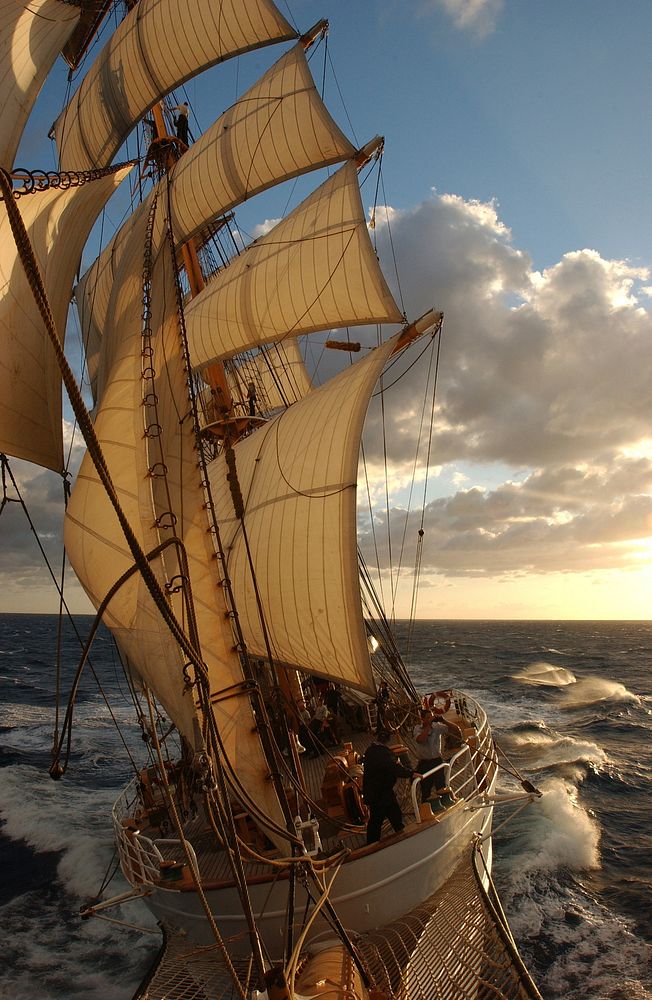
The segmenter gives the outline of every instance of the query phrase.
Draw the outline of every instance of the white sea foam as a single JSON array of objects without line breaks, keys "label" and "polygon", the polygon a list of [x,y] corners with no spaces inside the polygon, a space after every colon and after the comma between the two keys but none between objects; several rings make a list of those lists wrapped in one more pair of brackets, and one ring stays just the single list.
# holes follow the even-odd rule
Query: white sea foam
[{"label": "white sea foam", "polygon": [[581,781],[583,773],[579,768],[571,778],[552,777],[539,785],[544,796],[531,806],[524,822],[518,853],[518,868],[521,874],[533,872],[550,871],[563,867],[576,871],[594,868],[599,865],[599,827],[579,802],[574,781]]},{"label": "white sea foam", "polygon": [[576,677],[570,670],[542,661],[530,664],[517,674],[511,675],[512,679],[524,684],[539,686],[561,687],[576,684]]},{"label": "white sea foam", "polygon": [[67,890],[85,899],[97,890],[112,854],[112,832],[109,818],[115,792],[109,789],[91,791],[77,788],[66,782],[52,782],[48,775],[26,765],[0,769],[0,815],[4,821],[3,834],[14,840],[22,840],[37,851],[51,851],[62,852],[58,867],[58,877]]},{"label": "white sea foam", "polygon": [[599,827],[578,801],[576,782],[582,781],[579,768],[574,780],[552,778],[541,784],[544,797],[518,818],[519,834],[510,844],[509,867],[503,901],[510,916],[510,924],[526,956],[530,946],[539,956],[542,949],[554,956],[537,983],[548,1000],[581,1000],[588,996],[617,1000],[652,1000],[645,986],[650,950],[632,931],[627,923],[592,898],[579,880],[570,878],[569,872],[581,872],[599,867]]},{"label": "white sea foam", "polygon": [[[102,921],[90,920],[82,923],[72,909],[67,909],[65,897],[52,895],[45,902],[41,895],[31,892],[15,898],[0,909],[0,917],[4,927],[11,927],[11,936],[5,938],[0,948],[4,953],[0,1000],[15,1000],[34,996],[36,983],[40,1000],[80,997],[86,1000],[129,1000],[144,971],[153,958],[160,940],[157,936],[140,934]],[[153,923],[143,903],[130,904],[132,909],[112,912],[114,916],[141,923],[143,918]],[[34,910],[39,912],[38,928],[35,933]]]},{"label": "white sea foam", "polygon": [[607,761],[607,753],[593,741],[560,734],[552,730],[544,729],[510,733],[509,740],[516,748],[529,750],[527,767],[539,770],[562,764],[571,764],[580,762],[593,764],[599,766]]},{"label": "white sea foam", "polygon": [[35,725],[46,725],[52,726],[52,720],[53,714],[51,709],[41,706],[5,702],[2,707],[2,724],[6,726],[24,726],[27,730]]},{"label": "white sea foam", "polygon": [[545,883],[540,875],[532,871],[515,879],[510,892],[514,894],[509,905],[511,926],[527,960],[530,946],[537,952],[543,945],[552,958],[538,978],[538,984],[547,1000],[582,1000],[586,997],[597,997],[606,1000],[651,1000],[652,994],[649,990],[649,966],[651,951],[648,945],[634,934],[629,923],[614,914],[581,889],[565,885],[546,872]]},{"label": "white sea foam", "polygon": [[623,684],[607,679],[596,676],[589,676],[578,681],[572,689],[566,690],[562,693],[562,708],[574,708],[592,705],[604,702],[628,702],[640,705],[642,700],[634,693],[628,690]]}]

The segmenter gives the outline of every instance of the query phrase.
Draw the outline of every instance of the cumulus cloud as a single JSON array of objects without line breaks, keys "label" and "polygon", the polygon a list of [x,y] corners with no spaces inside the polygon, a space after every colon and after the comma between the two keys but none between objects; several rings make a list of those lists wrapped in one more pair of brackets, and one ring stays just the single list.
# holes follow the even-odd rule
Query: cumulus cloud
[{"label": "cumulus cloud", "polygon": [[[498,219],[495,207],[445,196],[435,197],[409,212],[394,213],[392,236],[398,259],[403,262],[402,295],[414,315],[434,305],[445,313],[438,401],[444,422],[438,443],[439,460],[505,461],[513,465],[535,466],[553,460],[581,460],[607,447],[623,449],[648,433],[652,399],[650,377],[650,315],[641,305],[640,284],[647,279],[647,271],[623,261],[606,261],[593,249],[568,253],[558,264],[540,273],[533,271],[529,257],[512,246],[509,232]],[[412,394],[408,385],[395,391]]]},{"label": "cumulus cloud", "polygon": [[[423,521],[425,552],[424,571],[449,576],[488,576],[519,573],[580,572],[629,568],[640,550],[640,540],[652,535],[652,462],[636,463],[637,468],[614,464],[615,455],[603,455],[600,464],[585,472],[573,466],[534,471],[521,483],[507,482],[492,491],[474,487],[428,503]],[[421,514],[395,509],[390,512],[395,534],[404,530],[408,543],[404,564],[412,564],[417,531],[421,526]],[[386,513],[376,518],[374,546],[385,569],[388,565],[386,537]],[[365,546],[370,549],[370,527],[367,523]]]},{"label": "cumulus cloud", "polygon": [[[392,245],[401,266],[401,294],[412,318],[434,306],[445,314],[440,353],[424,527],[423,573],[473,579],[559,572],[578,573],[640,566],[652,529],[652,456],[649,419],[652,411],[652,321],[649,311],[649,271],[624,260],[606,260],[593,249],[573,250],[548,269],[536,272],[527,253],[517,248],[495,205],[435,194],[411,210],[389,209]],[[366,490],[360,492],[360,519],[363,551],[379,553],[381,565],[387,566],[387,503],[379,475],[387,463],[394,556],[405,536],[404,566],[413,565],[421,514],[406,513],[409,485],[416,467],[412,511],[423,497],[426,476],[424,447],[418,448],[419,427],[425,439],[431,408],[420,406],[418,389],[435,369],[419,343],[400,362],[410,372],[402,377],[395,366],[386,376],[385,412],[393,432],[383,437],[378,399],[372,406],[365,435],[365,459],[371,498],[382,510],[374,515],[375,541]],[[7,586],[32,588],[40,556],[13,503],[0,520]],[[60,483],[55,477],[21,465],[21,478],[41,538],[47,546],[60,534]],[[381,260],[391,260],[387,222],[378,211],[375,235]]]},{"label": "cumulus cloud", "polygon": [[[450,576],[622,568],[640,560],[641,541],[652,534],[652,468],[646,447],[652,403],[652,320],[646,308],[648,271],[627,261],[603,259],[595,250],[572,251],[544,272],[534,271],[529,256],[513,246],[510,232],[499,219],[497,207],[446,195],[433,198],[409,211],[390,212],[392,238],[398,259],[403,261],[402,295],[414,316],[432,306],[445,312],[437,393],[430,477],[447,468],[450,494],[433,501],[425,511],[430,569]],[[369,468],[380,468],[385,450],[397,484],[415,462],[417,430],[422,419],[414,395],[415,370],[391,388],[393,436],[381,438],[380,412],[373,412],[367,427],[366,450]],[[495,468],[512,471],[501,485],[482,488],[483,469],[495,480]],[[379,245],[384,252],[386,236],[380,212]],[[396,525],[405,525],[405,511],[393,510]],[[405,536],[415,538],[416,522]]]}]

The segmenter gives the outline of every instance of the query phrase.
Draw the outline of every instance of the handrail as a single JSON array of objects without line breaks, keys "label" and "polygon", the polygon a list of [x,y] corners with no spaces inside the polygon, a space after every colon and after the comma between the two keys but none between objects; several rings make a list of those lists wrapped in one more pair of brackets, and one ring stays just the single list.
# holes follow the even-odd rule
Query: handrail
[{"label": "handrail", "polygon": [[423,780],[443,771],[445,787],[450,787],[458,798],[469,799],[479,792],[481,783],[485,778],[487,770],[495,759],[493,744],[486,714],[482,708],[473,699],[459,691],[453,689],[451,693],[458,715],[473,725],[475,732],[473,737],[477,742],[477,747],[472,748],[467,741],[449,760],[437,765],[427,772],[414,778],[409,791],[416,821],[422,823],[419,806],[418,788]]}]

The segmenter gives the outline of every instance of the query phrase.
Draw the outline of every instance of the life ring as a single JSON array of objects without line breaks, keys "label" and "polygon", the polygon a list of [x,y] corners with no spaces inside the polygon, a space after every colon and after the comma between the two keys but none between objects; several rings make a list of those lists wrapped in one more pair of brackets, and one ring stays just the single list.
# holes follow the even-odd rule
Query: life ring
[{"label": "life ring", "polygon": [[450,710],[452,702],[451,703],[450,691],[443,690],[445,691],[437,691],[429,695],[427,699],[427,707],[432,711],[439,715],[444,715]]}]

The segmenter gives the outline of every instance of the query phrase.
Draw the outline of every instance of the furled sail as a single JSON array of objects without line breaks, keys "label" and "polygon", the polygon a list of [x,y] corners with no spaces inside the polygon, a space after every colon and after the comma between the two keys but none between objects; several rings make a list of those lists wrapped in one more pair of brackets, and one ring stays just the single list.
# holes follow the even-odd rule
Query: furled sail
[{"label": "furled sail", "polygon": [[186,308],[186,324],[193,361],[198,366],[228,357],[261,344],[332,327],[381,322],[402,322],[402,317],[384,279],[367,230],[355,165],[352,161],[341,168],[281,222],[228,265]]},{"label": "furled sail", "polygon": [[[151,564],[162,585],[168,584],[169,599],[180,622],[188,619],[179,584],[182,579],[191,580],[197,627],[214,703],[214,712],[226,753],[244,786],[270,817],[281,821],[280,809],[268,777],[268,769],[256,731],[249,699],[242,691],[243,675],[239,655],[235,652],[205,507],[206,499],[197,462],[189,396],[177,319],[174,271],[168,245],[164,243],[150,264],[151,312],[149,319],[151,342],[143,343],[142,322],[124,324],[109,382],[97,412],[95,426],[108,467],[124,511],[146,553],[165,541],[174,542]],[[196,745],[196,710],[192,694],[186,687],[183,656],[166,630],[138,573],[112,598],[104,617],[132,668],[155,693],[171,719],[192,745]],[[133,565],[131,554],[89,456],[85,457],[66,511],[65,544],[74,570],[97,608],[114,583]],[[143,242],[140,249],[142,271]]]},{"label": "furled sail", "polygon": [[[16,248],[4,207],[0,213],[0,332],[3,347],[0,353],[0,450],[56,471],[63,469],[61,402],[61,377],[54,354]],[[75,273],[85,241],[102,207],[131,168],[124,167],[115,172],[77,187],[65,189],[52,188],[24,196],[20,201],[21,213],[43,276],[57,330],[62,343]]]},{"label": "furled sail", "polygon": [[17,0],[0,0],[0,90],[2,97],[0,108],[0,165],[11,170],[24,127],[37,95],[60,50],[74,30],[79,20],[80,12],[76,6],[55,0],[30,0],[29,4]]},{"label": "furled sail", "polygon": [[[373,388],[396,343],[396,336],[234,446],[237,475],[244,502],[244,524],[236,515],[227,475],[229,471],[224,454],[211,463],[209,475],[222,541],[227,554],[227,565],[245,641],[253,655],[267,656],[267,646],[256,596],[260,598],[267,637],[274,658],[373,694],[374,688],[360,600],[356,537],[356,485],[359,449],[365,413]],[[256,588],[246,551],[251,551]]]},{"label": "furled sail", "polygon": [[107,165],[136,124],[154,104],[173,89],[199,72],[228,58],[271,43],[296,38],[297,34],[270,0],[251,0],[246,5],[240,0],[140,0],[119,26],[87,74],[81,86],[54,125],[62,169],[80,170]]},{"label": "furled sail", "polygon": [[[200,229],[256,193],[297,175],[353,157],[356,151],[332,119],[315,88],[301,44],[291,49],[254,85],[182,156],[169,175],[169,194],[175,240],[185,242]],[[95,381],[100,361],[100,344],[106,325],[111,289],[130,236],[148,210],[147,206],[140,208],[122,228],[79,283],[76,294],[86,344],[91,381]]]}]

